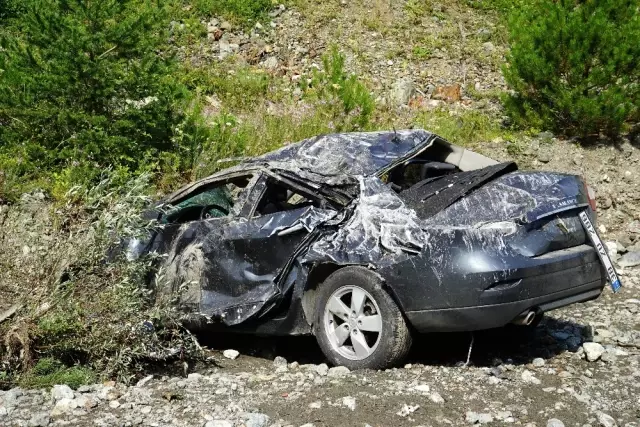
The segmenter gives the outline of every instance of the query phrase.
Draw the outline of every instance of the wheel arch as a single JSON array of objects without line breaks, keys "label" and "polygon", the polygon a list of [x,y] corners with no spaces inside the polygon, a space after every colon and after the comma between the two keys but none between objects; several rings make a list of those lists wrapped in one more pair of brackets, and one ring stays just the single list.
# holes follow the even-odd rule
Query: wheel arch
[{"label": "wheel arch", "polygon": [[398,306],[404,315],[404,309],[400,301],[392,287],[388,284],[386,279],[380,273],[366,265],[360,264],[338,264],[330,262],[313,264],[310,270],[306,281],[301,300],[301,304],[304,316],[307,323],[312,326],[317,302],[317,289],[329,276],[337,271],[347,267],[358,267],[377,277],[381,282],[383,288],[390,296]]}]

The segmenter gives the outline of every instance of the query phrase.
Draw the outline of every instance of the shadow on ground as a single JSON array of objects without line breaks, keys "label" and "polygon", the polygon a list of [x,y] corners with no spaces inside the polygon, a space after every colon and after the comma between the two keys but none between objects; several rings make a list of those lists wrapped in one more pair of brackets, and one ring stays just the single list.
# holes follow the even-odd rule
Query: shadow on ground
[{"label": "shadow on ground", "polygon": [[[414,335],[414,345],[406,363],[453,366],[466,362],[472,335],[473,343],[470,360],[470,364],[476,366],[493,366],[504,361],[514,364],[526,364],[537,358],[549,359],[565,351],[576,351],[587,336],[587,329],[582,325],[567,321],[547,317],[535,328],[531,328],[516,326],[484,331],[459,333],[419,334]],[[295,361],[301,364],[310,363],[316,364],[327,362],[313,337],[262,337],[240,334],[201,332],[198,337],[202,345],[214,350],[223,350],[233,348],[243,354],[272,361],[277,356],[282,356],[290,362]]]}]

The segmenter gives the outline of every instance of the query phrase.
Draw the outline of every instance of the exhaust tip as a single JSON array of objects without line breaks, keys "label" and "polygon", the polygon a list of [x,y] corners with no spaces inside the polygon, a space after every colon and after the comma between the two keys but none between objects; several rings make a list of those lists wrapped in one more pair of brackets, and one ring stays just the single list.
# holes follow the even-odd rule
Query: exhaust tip
[{"label": "exhaust tip", "polygon": [[527,326],[532,324],[537,314],[536,310],[531,309],[533,310],[528,310],[522,313],[515,318],[511,323],[518,325]]}]

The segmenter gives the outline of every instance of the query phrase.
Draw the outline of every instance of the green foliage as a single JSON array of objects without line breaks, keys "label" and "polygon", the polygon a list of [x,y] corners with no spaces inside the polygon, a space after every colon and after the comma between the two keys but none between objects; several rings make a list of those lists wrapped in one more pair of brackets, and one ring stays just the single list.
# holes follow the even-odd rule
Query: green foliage
[{"label": "green foliage", "polygon": [[490,141],[496,138],[508,139],[512,139],[510,132],[502,128],[498,118],[476,111],[468,111],[455,114],[446,110],[433,110],[435,111],[426,112],[417,117],[417,121],[421,127],[431,130],[451,142],[463,146],[470,146],[474,144]]},{"label": "green foliage", "polygon": [[507,12],[513,9],[519,8],[523,5],[524,1],[522,0],[466,0],[466,3],[470,6],[476,9],[485,10],[495,10],[501,12]]},{"label": "green foliage", "polygon": [[193,3],[200,15],[208,16],[215,15],[222,15],[239,23],[245,24],[256,21],[265,16],[268,11],[273,7],[271,0],[194,0]]},{"label": "green foliage", "polygon": [[414,46],[413,50],[412,48],[412,53],[415,58],[421,60],[430,58],[433,52],[431,51],[433,50],[428,47],[418,46]]},{"label": "green foliage", "polygon": [[308,94],[313,94],[323,101],[329,103],[339,102],[342,107],[343,113],[347,115],[344,122],[338,123],[337,130],[350,130],[365,129],[369,123],[371,116],[375,108],[375,103],[373,97],[366,87],[355,74],[348,74],[344,68],[345,64],[345,56],[339,52],[338,48],[334,45],[327,54],[322,56],[323,70],[318,70],[314,73],[310,86],[305,88]]},{"label": "green foliage", "polygon": [[[130,182],[118,171],[103,174],[97,183],[89,187],[75,186],[66,197],[67,203],[57,207],[54,214],[57,226],[45,231],[56,252],[55,258],[48,250],[16,267],[8,263],[9,276],[21,282],[34,284],[22,294],[25,310],[0,325],[0,366],[9,368],[6,377],[28,386],[47,386],[53,383],[82,384],[100,377],[129,381],[150,363],[167,362],[179,358],[196,359],[200,356],[198,344],[181,325],[179,313],[172,308],[171,301],[155,301],[152,290],[165,278],[161,270],[155,277],[150,275],[158,261],[152,254],[133,261],[127,260],[122,250],[116,250],[124,239],[142,235],[156,224],[141,219],[140,212],[149,205],[149,175],[143,174]],[[11,258],[11,254],[0,254],[0,264]]]},{"label": "green foliage", "polygon": [[511,48],[507,65],[504,69],[505,78],[515,93],[506,99],[506,107],[519,124],[539,126],[570,135],[584,136],[602,132],[613,136],[621,131],[625,122],[639,119],[640,91],[640,16],[636,0],[537,0],[515,9],[509,23]]},{"label": "green foliage", "polygon": [[27,3],[27,10],[18,17],[20,31],[3,35],[0,53],[0,139],[0,167],[14,177],[30,180],[54,170],[79,169],[65,173],[74,174],[83,182],[94,180],[102,167],[114,165],[121,165],[133,170],[163,152],[174,149],[172,137],[174,125],[182,120],[181,104],[187,93],[174,80],[175,64],[167,44],[169,15],[165,0],[109,0],[90,2],[79,0],[33,0]]},{"label": "green foliage", "polygon": [[3,0],[0,4],[0,24],[7,22],[7,20],[17,17],[20,13],[24,11],[26,0]]},{"label": "green foliage", "polygon": [[203,67],[187,69],[182,74],[181,81],[190,89],[200,95],[215,95],[223,103],[225,107],[235,111],[255,109],[257,103],[261,103],[269,94],[269,90],[272,85],[272,78],[261,69],[254,69],[244,66],[233,69],[226,67],[208,67]]},{"label": "green foliage", "polygon": [[82,385],[89,384],[96,380],[96,376],[94,372],[86,367],[76,366],[68,367],[54,358],[47,357],[39,360],[35,366],[28,372],[20,377],[19,382],[20,386],[26,388],[49,388],[57,384],[65,384],[75,389]]}]

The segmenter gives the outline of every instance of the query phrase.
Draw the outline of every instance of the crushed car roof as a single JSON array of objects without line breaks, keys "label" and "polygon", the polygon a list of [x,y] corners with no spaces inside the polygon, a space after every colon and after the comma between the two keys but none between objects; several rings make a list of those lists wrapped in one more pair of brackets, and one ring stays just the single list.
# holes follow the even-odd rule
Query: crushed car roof
[{"label": "crushed car roof", "polygon": [[280,149],[252,159],[249,163],[269,164],[287,169],[287,163],[295,167],[321,176],[330,177],[342,175],[360,175],[365,176],[372,175],[430,141],[435,135],[423,130],[405,130],[401,131],[365,132],[322,135],[304,140],[297,143],[288,145]]},{"label": "crushed car roof", "polygon": [[226,175],[245,172],[253,169],[266,168],[290,173],[308,181],[330,186],[351,185],[358,185],[358,177],[374,175],[388,169],[397,162],[433,146],[434,150],[439,152],[432,158],[455,165],[462,171],[478,169],[498,163],[496,161],[466,149],[449,143],[437,135],[422,129],[410,130],[339,133],[316,136],[296,143],[289,144],[277,150],[254,158],[244,159],[240,164],[223,170],[180,189],[167,198],[166,202],[173,203],[185,195]]}]

